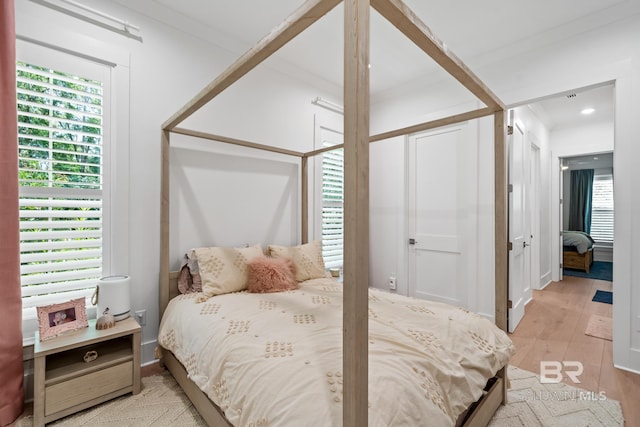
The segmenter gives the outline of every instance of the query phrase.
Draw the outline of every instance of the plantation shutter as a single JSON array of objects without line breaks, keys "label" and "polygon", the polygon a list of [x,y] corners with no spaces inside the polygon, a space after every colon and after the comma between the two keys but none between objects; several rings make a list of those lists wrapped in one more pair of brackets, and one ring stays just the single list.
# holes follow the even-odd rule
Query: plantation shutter
[{"label": "plantation shutter", "polygon": [[102,272],[103,152],[103,87],[102,82],[23,62],[17,62],[18,147],[19,153],[21,275],[23,318],[35,318],[35,307],[91,295]]},{"label": "plantation shutter", "polygon": [[591,235],[596,242],[601,243],[613,243],[614,233],[614,214],[613,191],[613,176],[610,170],[603,172],[596,170],[593,185],[592,212]]},{"label": "plantation shutter", "polygon": [[[344,153],[342,148],[324,153],[322,159],[322,249],[325,266],[329,268],[334,267],[342,267],[343,261],[343,216],[344,194]],[[335,145],[342,141],[328,140],[323,138],[323,147],[327,147]]]}]

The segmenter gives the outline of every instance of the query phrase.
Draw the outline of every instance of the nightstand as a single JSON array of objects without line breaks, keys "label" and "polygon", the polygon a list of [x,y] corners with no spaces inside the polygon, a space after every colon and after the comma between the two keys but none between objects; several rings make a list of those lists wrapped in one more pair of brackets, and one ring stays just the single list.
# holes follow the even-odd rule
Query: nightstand
[{"label": "nightstand", "polygon": [[[89,321],[89,327],[68,333],[40,342],[36,332],[34,350],[34,426],[39,426],[127,393],[138,394],[141,388],[140,370],[141,328],[135,320],[131,317],[116,323],[114,327],[104,330],[95,330],[95,320]],[[88,351],[97,351],[97,358],[89,363],[83,360]]]}]

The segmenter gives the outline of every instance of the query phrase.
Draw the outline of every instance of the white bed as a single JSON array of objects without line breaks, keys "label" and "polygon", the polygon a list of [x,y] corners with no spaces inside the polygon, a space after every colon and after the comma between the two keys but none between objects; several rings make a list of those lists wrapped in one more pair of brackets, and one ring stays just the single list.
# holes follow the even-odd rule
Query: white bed
[{"label": "white bed", "polygon": [[[171,352],[186,369],[188,376],[223,412],[230,423],[237,426],[325,426],[342,425],[342,284],[331,278],[302,281],[298,290],[264,294],[238,292],[215,296],[203,302],[201,293],[179,295],[171,300],[164,314],[159,333],[159,345]],[[369,295],[369,426],[422,425],[428,418],[430,426],[453,426],[469,406],[480,398],[487,383],[507,362],[515,350],[507,335],[489,321],[466,310],[444,304],[404,297],[371,289]]]}]

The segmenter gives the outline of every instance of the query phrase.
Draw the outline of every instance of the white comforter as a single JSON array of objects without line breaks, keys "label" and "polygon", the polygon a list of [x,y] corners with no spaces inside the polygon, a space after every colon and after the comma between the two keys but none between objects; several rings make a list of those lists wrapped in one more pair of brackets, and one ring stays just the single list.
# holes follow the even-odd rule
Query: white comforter
[{"label": "white comforter", "polygon": [[[186,368],[190,378],[222,409],[230,422],[236,426],[341,426],[342,419],[342,285],[331,279],[316,279],[302,283],[298,290],[281,293],[255,294],[243,292],[217,296],[197,304],[198,294],[186,294],[173,299],[165,312],[159,331],[159,343],[174,354]],[[451,426],[470,403],[479,399],[486,381],[505,365],[515,350],[509,338],[489,321],[465,310],[444,304],[404,297],[370,289],[369,296],[369,426]]]}]

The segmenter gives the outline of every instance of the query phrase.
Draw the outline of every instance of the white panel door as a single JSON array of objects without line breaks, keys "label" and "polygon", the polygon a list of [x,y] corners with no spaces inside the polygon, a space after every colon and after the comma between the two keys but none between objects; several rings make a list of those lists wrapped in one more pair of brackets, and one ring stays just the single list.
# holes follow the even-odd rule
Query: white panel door
[{"label": "white panel door", "polygon": [[529,233],[529,208],[526,195],[526,182],[528,175],[528,156],[530,149],[527,145],[526,135],[524,127],[511,110],[510,115],[511,127],[514,131],[508,136],[509,168],[509,240],[511,247],[509,254],[509,300],[511,304],[508,315],[508,328],[510,333],[514,331],[524,315],[525,305],[531,297],[530,276]]},{"label": "white panel door", "polygon": [[438,301],[466,307],[467,302],[470,268],[467,261],[471,251],[467,239],[469,232],[468,222],[470,216],[467,208],[471,185],[474,181],[472,156],[475,151],[474,141],[469,140],[469,124],[464,124],[410,137],[408,154],[409,192],[409,207],[408,228],[410,240],[409,253],[409,294],[414,297]]}]

